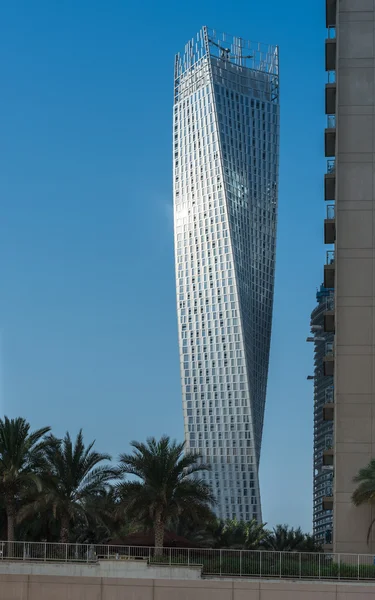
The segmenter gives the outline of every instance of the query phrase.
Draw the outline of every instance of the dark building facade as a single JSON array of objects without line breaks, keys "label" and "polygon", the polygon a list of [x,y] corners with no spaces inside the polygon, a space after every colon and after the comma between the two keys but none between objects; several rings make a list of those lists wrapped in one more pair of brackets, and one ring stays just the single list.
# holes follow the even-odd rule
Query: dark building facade
[{"label": "dark building facade", "polygon": [[333,459],[334,431],[333,424],[333,376],[330,372],[329,358],[332,353],[333,341],[333,332],[327,331],[327,321],[333,308],[334,299],[333,290],[326,288],[322,285],[317,293],[317,305],[311,313],[311,329],[314,341],[314,449],[313,512],[313,532],[316,540],[328,548],[332,545],[333,525],[333,513],[325,499],[332,497],[333,478],[334,476]]}]

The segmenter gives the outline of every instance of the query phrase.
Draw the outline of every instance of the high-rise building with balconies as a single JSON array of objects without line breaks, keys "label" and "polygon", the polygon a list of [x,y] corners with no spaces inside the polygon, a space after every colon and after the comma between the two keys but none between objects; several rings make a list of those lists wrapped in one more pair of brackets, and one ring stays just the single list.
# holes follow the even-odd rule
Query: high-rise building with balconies
[{"label": "high-rise building with balconies", "polygon": [[326,41],[326,68],[328,79],[325,92],[327,123],[325,131],[325,153],[328,163],[324,189],[325,199],[328,203],[328,213],[325,222],[325,243],[334,245],[334,249],[328,249],[324,272],[324,286],[334,288],[335,308],[331,326],[335,333],[333,348],[327,351],[323,366],[330,375],[334,374],[334,444],[333,449],[334,483],[332,496],[324,498],[325,506],[333,509],[334,550],[338,552],[365,553],[375,551],[375,537],[366,542],[368,528],[375,515],[375,510],[370,504],[359,508],[353,506],[351,497],[355,486],[353,478],[375,455],[375,308],[375,178],[374,174],[375,122],[375,6],[373,0],[326,0],[326,24],[328,33]]},{"label": "high-rise building with balconies", "polygon": [[278,184],[279,120],[278,49],[231,36],[203,27],[175,58],[174,117],[174,211],[177,305],[183,408],[187,449],[200,452],[213,469],[205,475],[217,497],[217,513],[221,518],[262,519],[258,475],[266,394],[273,304]]},{"label": "high-rise building with balconies", "polygon": [[308,340],[314,342],[314,457],[313,464],[314,468],[313,483],[313,533],[317,542],[329,549],[332,545],[332,536],[333,522],[332,507],[325,507],[325,498],[332,498],[333,473],[333,376],[328,374],[329,365],[324,362],[324,358],[328,356],[332,349],[333,345],[332,319],[334,302],[333,290],[326,289],[322,284],[317,293],[317,305],[311,313],[311,332],[313,336]]}]

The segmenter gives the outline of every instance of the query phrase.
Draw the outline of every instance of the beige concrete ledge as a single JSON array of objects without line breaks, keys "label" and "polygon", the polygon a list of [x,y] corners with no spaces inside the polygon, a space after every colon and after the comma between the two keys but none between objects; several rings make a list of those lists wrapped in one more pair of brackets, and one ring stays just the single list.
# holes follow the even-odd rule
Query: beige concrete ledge
[{"label": "beige concrete ledge", "polygon": [[159,579],[160,580],[83,577],[52,577],[16,575],[0,575],[0,600],[199,600],[368,600],[375,597],[375,584],[370,583],[310,581],[285,581],[222,579],[209,579],[198,581]]},{"label": "beige concrete ledge", "polygon": [[201,578],[201,568],[197,566],[189,566],[148,565],[147,561],[104,561],[91,564],[81,563],[55,563],[12,561],[0,561],[0,577],[29,576],[35,581],[42,577],[44,582],[65,580],[79,577],[81,582],[103,579],[117,579],[122,581],[126,579],[139,581],[159,579],[197,580]]}]

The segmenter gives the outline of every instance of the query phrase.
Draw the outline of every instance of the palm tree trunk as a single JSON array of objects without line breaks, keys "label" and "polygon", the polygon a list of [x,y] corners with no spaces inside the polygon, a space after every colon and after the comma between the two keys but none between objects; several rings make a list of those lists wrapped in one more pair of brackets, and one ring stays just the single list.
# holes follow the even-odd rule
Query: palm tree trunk
[{"label": "palm tree trunk", "polygon": [[6,511],[7,519],[7,542],[8,540],[7,549],[7,553],[9,557],[12,557],[14,553],[14,542],[15,536],[14,531],[15,513],[15,509],[13,503],[11,499],[6,499],[5,507]]},{"label": "palm tree trunk", "polygon": [[64,515],[61,520],[60,541],[62,543],[67,544],[69,541],[69,527],[70,521],[68,516]]},{"label": "palm tree trunk", "polygon": [[165,525],[161,518],[161,514],[157,514],[156,517],[154,526],[155,540],[155,556],[161,556],[163,553],[164,537],[164,533]]},{"label": "palm tree trunk", "polygon": [[13,543],[15,535],[14,534],[14,515],[12,511],[8,512],[7,510],[7,541]]}]

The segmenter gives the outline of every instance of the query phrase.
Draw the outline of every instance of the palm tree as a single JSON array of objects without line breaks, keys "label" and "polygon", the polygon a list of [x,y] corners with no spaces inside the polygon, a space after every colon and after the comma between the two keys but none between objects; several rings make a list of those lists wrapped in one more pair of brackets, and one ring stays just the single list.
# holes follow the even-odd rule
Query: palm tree
[{"label": "palm tree", "polygon": [[118,519],[117,500],[113,487],[109,486],[105,491],[87,498],[84,503],[84,518],[79,519],[75,522],[71,531],[71,538],[77,543],[103,544],[108,542],[116,536],[118,537],[118,533],[125,528],[125,524]]},{"label": "palm tree", "polygon": [[261,548],[265,542],[267,538],[268,534],[268,530],[266,530],[266,523],[260,523],[254,518],[250,521],[245,523],[245,543],[244,548],[248,550],[255,550]]},{"label": "palm tree", "polygon": [[214,538],[212,532],[214,529],[214,523],[217,522],[213,513],[212,519],[199,522],[195,519],[193,520],[184,516],[179,517],[176,523],[171,522],[170,529],[179,536],[184,538],[190,542],[192,548],[212,548],[214,544]]},{"label": "palm tree", "polygon": [[[352,501],[356,507],[367,503],[371,504],[375,504],[375,459],[372,459],[367,466],[359,470],[358,475],[353,478],[354,483],[358,483],[359,484],[352,494]],[[375,521],[375,517],[370,523],[367,536],[367,543],[369,542],[371,531]]]},{"label": "palm tree", "polygon": [[283,552],[322,552],[322,547],[314,539],[312,535],[303,533],[302,529],[299,527],[296,529],[287,525],[278,525],[267,535],[264,546],[268,550]]},{"label": "palm tree", "polygon": [[[29,496],[19,510],[18,515],[21,515],[22,519],[18,524],[16,528],[16,538],[22,540],[32,542],[59,542],[60,530],[60,523],[55,517],[51,506],[44,506],[42,510],[35,511],[33,507],[33,501]],[[33,497],[41,497],[45,491],[45,487],[39,494]],[[27,516],[31,518],[24,518]]]},{"label": "palm tree", "polygon": [[122,508],[130,518],[134,518],[144,524],[151,522],[154,530],[156,554],[161,554],[164,542],[164,533],[166,525],[182,515],[201,522],[212,517],[210,506],[214,504],[214,498],[210,488],[199,475],[200,472],[207,471],[209,467],[201,461],[201,454],[184,453],[185,444],[170,440],[169,436],[164,436],[158,441],[153,437],[148,438],[146,443],[132,442],[133,454],[120,454],[120,462],[123,473],[135,476],[138,480],[126,482],[120,485],[119,490]]},{"label": "palm tree", "polygon": [[317,542],[313,535],[309,534],[304,534],[304,538],[303,542],[299,545],[298,550],[300,552],[304,552],[311,553],[315,552],[319,553],[323,553],[324,552],[323,547],[319,542]]},{"label": "palm tree", "polygon": [[297,551],[305,538],[301,528],[294,529],[289,527],[288,525],[277,525],[269,535],[268,535],[266,543],[267,549],[274,550],[274,551],[289,552]]},{"label": "palm tree", "polygon": [[34,508],[40,507],[41,502],[52,507],[55,518],[59,520],[61,525],[60,534],[60,542],[65,543],[69,542],[70,526],[77,522],[87,521],[88,516],[95,517],[99,512],[99,504],[94,502],[95,497],[99,497],[105,494],[109,486],[109,482],[117,478],[119,474],[118,469],[112,466],[99,464],[105,461],[110,461],[111,457],[107,454],[100,453],[93,450],[94,442],[85,447],[83,440],[82,430],[80,430],[74,443],[74,445],[68,431],[62,441],[54,439],[55,448],[47,448],[46,455],[48,466],[48,491],[37,502]]},{"label": "palm tree", "polygon": [[225,521],[219,521],[217,526],[215,538],[216,537],[215,547],[220,548],[244,549],[253,550],[259,549],[265,542],[269,533],[265,528],[267,524],[258,523],[256,519],[252,519],[250,522],[238,521],[236,518]]},{"label": "palm tree", "polygon": [[35,431],[30,431],[30,424],[23,418],[10,419],[6,416],[0,420],[0,492],[3,496],[7,522],[7,538],[9,542],[14,542],[14,528],[18,509],[21,501],[27,493],[36,488],[41,489],[41,477],[45,463],[45,453],[51,441],[44,436],[50,431],[50,427],[41,428]]}]

